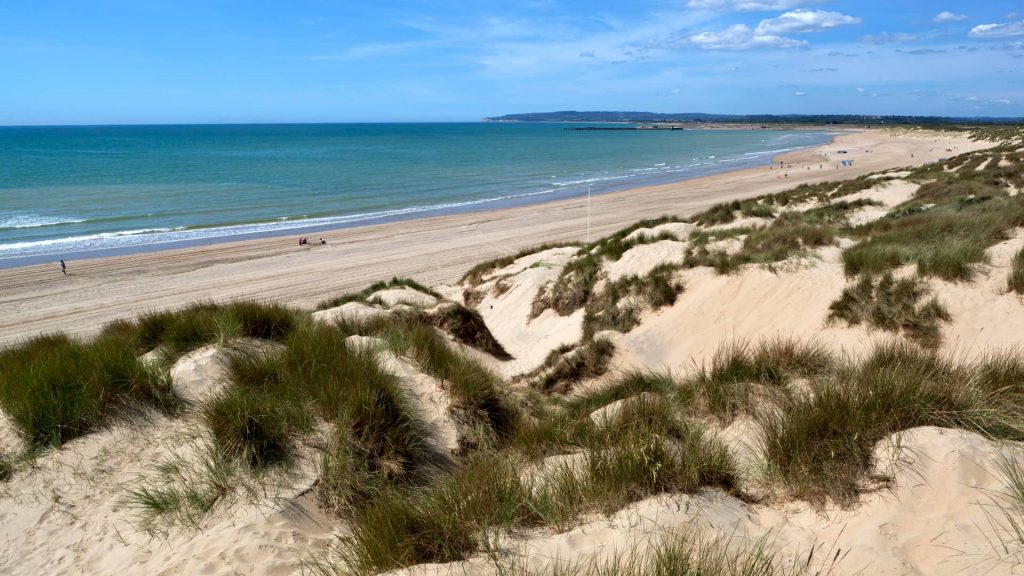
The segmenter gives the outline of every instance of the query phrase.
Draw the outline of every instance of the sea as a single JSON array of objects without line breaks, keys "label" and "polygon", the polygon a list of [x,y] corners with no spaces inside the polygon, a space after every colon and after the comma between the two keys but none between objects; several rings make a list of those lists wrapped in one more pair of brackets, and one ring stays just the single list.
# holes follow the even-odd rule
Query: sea
[{"label": "sea", "polygon": [[755,130],[574,130],[583,127],[619,128],[623,125],[531,123],[412,123],[408,124],[323,124],[0,127],[0,267],[163,249],[264,236],[305,234],[327,229],[544,202],[680,180],[769,163],[774,154],[829,142],[826,132]]}]

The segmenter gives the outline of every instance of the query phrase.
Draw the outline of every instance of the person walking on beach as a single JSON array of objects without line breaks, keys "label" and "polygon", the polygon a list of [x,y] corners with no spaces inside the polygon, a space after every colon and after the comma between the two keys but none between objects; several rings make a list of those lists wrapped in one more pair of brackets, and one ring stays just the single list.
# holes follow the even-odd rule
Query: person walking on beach
[{"label": "person walking on beach", "polygon": [[62,258],[60,261],[60,267],[62,272],[64,276],[67,276],[66,266],[65,262]]}]

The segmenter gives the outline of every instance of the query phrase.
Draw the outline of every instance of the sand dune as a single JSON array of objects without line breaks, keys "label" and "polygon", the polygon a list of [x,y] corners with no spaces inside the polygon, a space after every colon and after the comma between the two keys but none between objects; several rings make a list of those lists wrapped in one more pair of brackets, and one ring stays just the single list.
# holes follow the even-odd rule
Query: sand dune
[{"label": "sand dune", "polygon": [[[608,515],[588,512],[569,528],[539,527],[495,533],[490,555],[478,551],[460,562],[417,565],[393,573],[425,575],[499,575],[513,565],[541,574],[559,565],[602,561],[645,550],[676,534],[698,535],[744,551],[767,543],[779,564],[832,574],[1019,574],[1024,563],[1024,540],[1015,532],[999,462],[1024,458],[1021,442],[994,440],[969,431],[918,425],[874,441],[873,471],[852,502],[809,502],[790,497],[767,470],[761,414],[753,410],[722,422],[710,414],[685,416],[710,431],[737,464],[740,492],[711,488],[644,498]],[[483,214],[454,216],[333,232],[327,247],[296,250],[292,243],[273,239],[76,263],[67,282],[41,266],[0,272],[0,338],[9,343],[42,331],[64,329],[85,335],[109,320],[202,298],[255,297],[305,306],[391,276],[412,276],[446,298],[476,308],[491,334],[513,358],[501,361],[427,325],[426,332],[499,373],[510,395],[529,405],[543,396],[520,377],[545,363],[551,351],[581,345],[590,319],[582,307],[564,315],[535,303],[578,255],[578,247],[549,248],[486,271],[478,284],[464,284],[459,276],[475,263],[545,241],[581,240],[586,210],[575,201]],[[240,474],[194,525],[147,525],[130,493],[159,480],[173,462],[202,462],[207,438],[200,408],[227,383],[225,364],[230,344],[276,353],[282,345],[249,339],[223,341],[197,349],[178,360],[169,373],[174,389],[191,402],[177,418],[156,414],[114,423],[20,463],[13,477],[0,485],[0,572],[7,574],[302,574],[351,535],[347,517],[326,512],[317,500],[318,468],[335,425],[323,422],[297,439],[295,467],[259,479]],[[640,321],[629,330],[599,332],[614,344],[611,372],[587,380],[551,405],[558,409],[632,369],[693,375],[727,345],[780,338],[813,343],[852,358],[864,355],[880,343],[903,340],[899,332],[829,321],[829,307],[849,285],[841,255],[856,240],[843,237],[770,264],[745,263],[727,275],[706,266],[682,267],[671,272],[684,289],[655,310],[632,294],[613,304],[636,305]],[[798,183],[898,168],[985,145],[947,134],[870,131],[840,136],[834,144],[794,155],[788,178],[762,168],[594,198],[595,237],[640,219],[666,214],[686,215],[716,202],[785,190]],[[941,355],[962,363],[998,352],[1024,350],[1024,299],[1005,290],[1012,259],[1024,246],[1024,229],[1015,229],[1009,238],[989,247],[971,282],[922,280],[951,318],[941,323]],[[459,373],[432,376],[425,361],[374,336],[351,335],[345,347],[371,349],[414,410],[432,450],[456,461],[475,425],[454,383]],[[594,291],[662,264],[681,265],[696,225],[676,222],[634,232],[630,239],[672,233],[677,238],[636,244],[616,259],[598,263]],[[344,319],[399,317],[400,311],[435,306],[437,299],[413,288],[387,288],[365,299],[313,314],[317,327]],[[525,481],[547,481],[561,473],[583,474],[597,451],[575,445],[514,469]],[[852,223],[868,223],[913,196],[920,184],[899,180],[878,183],[845,199],[879,202],[850,213]],[[660,393],[645,391],[581,412],[584,422],[616,434],[631,406],[664,401]],[[25,442],[0,412],[0,456],[22,452]],[[856,170],[815,169],[842,147],[856,160]],[[816,389],[800,379],[784,384],[794,400]],[[735,238],[719,240],[719,249],[737,251],[744,243]],[[738,222],[768,225],[772,219],[758,217]],[[904,265],[896,276],[912,276],[913,265]],[[809,210],[810,203],[785,209]]]}]

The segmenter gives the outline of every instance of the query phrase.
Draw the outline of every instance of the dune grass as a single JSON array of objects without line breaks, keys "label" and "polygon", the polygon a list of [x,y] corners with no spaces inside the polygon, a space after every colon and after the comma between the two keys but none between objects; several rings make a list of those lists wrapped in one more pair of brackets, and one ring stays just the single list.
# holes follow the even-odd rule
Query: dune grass
[{"label": "dune grass", "polygon": [[524,480],[518,457],[512,453],[481,453],[458,469],[425,487],[391,491],[383,494],[353,518],[352,536],[346,543],[339,563],[352,574],[374,573],[426,562],[451,562],[480,550],[489,531],[544,525],[564,525],[588,511],[612,512],[633,501],[662,492],[692,492],[706,486],[734,487],[732,464],[722,446],[704,435],[699,428],[681,423],[662,403],[634,403],[614,431],[589,433],[586,441],[591,449],[582,474],[558,473],[548,482]]},{"label": "dune grass", "polygon": [[896,280],[891,273],[886,273],[877,280],[866,274],[845,289],[840,297],[830,305],[829,322],[843,321],[852,326],[863,324],[879,329],[901,333],[916,343],[927,348],[937,348],[941,343],[941,322],[949,322],[952,318],[946,308],[934,297],[922,303],[929,291],[926,281],[914,276]]},{"label": "dune grass", "polygon": [[423,318],[426,322],[449,334],[457,341],[485,352],[500,360],[509,360],[513,358],[495,338],[478,312],[457,303],[451,303],[432,313],[424,313]]},{"label": "dune grass", "polygon": [[553,351],[539,370],[539,377],[533,380],[533,386],[544,392],[564,391],[570,389],[573,385],[586,379],[598,377],[606,373],[615,350],[614,346],[609,340],[602,338],[594,338],[584,342],[582,345],[564,352]]},{"label": "dune grass", "polygon": [[388,281],[379,281],[360,291],[341,295],[337,297],[324,300],[317,304],[316,310],[323,310],[340,306],[350,302],[364,302],[373,294],[381,290],[396,288],[410,288],[441,300],[444,298],[435,291],[412,279],[395,277]]},{"label": "dune grass", "polygon": [[539,245],[530,247],[511,254],[486,261],[476,264],[466,272],[460,280],[460,283],[472,287],[476,287],[483,282],[483,277],[489,272],[509,266],[517,260],[524,257],[544,251],[557,248],[570,247],[575,247],[579,244],[571,243],[546,243]]},{"label": "dune grass", "polygon": [[475,432],[463,434],[460,439],[463,443],[462,448],[467,451],[490,445],[494,442],[508,436],[516,425],[520,415],[515,405],[501,389],[501,380],[482,364],[455,350],[427,324],[415,318],[402,318],[371,331],[376,335],[382,336],[396,352],[407,355],[415,360],[424,372],[448,383],[448,390],[453,399],[453,407],[465,428]]},{"label": "dune grass", "polygon": [[1024,225],[1024,200],[1006,195],[1004,189],[973,180],[954,180],[948,178],[923,185],[912,200],[893,209],[889,216],[855,229],[855,236],[862,239],[860,243],[844,251],[843,260],[847,275],[869,274],[878,275],[906,264],[916,264],[918,274],[953,281],[968,281],[973,277],[977,265],[985,261],[985,249],[1005,239],[1009,230]]},{"label": "dune grass", "polygon": [[1020,250],[1014,257],[1011,263],[1011,269],[1007,281],[1009,290],[1020,294],[1024,294],[1024,250]]},{"label": "dune grass", "polygon": [[756,386],[772,391],[771,398],[777,398],[784,394],[784,388],[795,378],[812,378],[819,377],[831,371],[836,361],[834,355],[822,346],[817,344],[777,338],[763,341],[755,345],[739,342],[727,343],[716,350],[708,366],[703,366],[683,384],[689,391],[690,402],[697,410],[712,414],[728,422],[740,413],[753,413],[755,409]]},{"label": "dune grass", "polygon": [[195,529],[199,528],[202,520],[216,504],[240,486],[239,471],[229,456],[220,451],[214,444],[206,443],[199,446],[196,454],[190,458],[177,454],[167,457],[156,466],[156,474],[129,491],[125,499],[126,505],[139,514],[142,528],[151,534],[164,533],[169,526],[178,525]]},{"label": "dune grass", "polygon": [[596,333],[605,330],[613,330],[625,333],[630,331],[640,323],[640,316],[644,310],[656,310],[674,303],[678,295],[684,288],[683,283],[675,278],[675,273],[679,267],[671,264],[661,264],[642,276],[631,275],[606,283],[602,290],[591,294],[584,306],[585,312],[583,330],[584,341],[592,340]]},{"label": "dune grass", "polygon": [[29,444],[35,448],[58,446],[101,426],[118,413],[127,414],[133,406],[142,405],[172,413],[178,406],[166,376],[140,362],[131,343],[120,335],[106,334],[88,342],[82,342],[63,335],[50,335],[34,338],[21,345],[0,352],[0,405]]},{"label": "dune grass", "polygon": [[[736,546],[730,537],[705,535],[693,529],[667,535],[645,547],[634,546],[632,552],[618,552],[607,558],[569,561],[555,560],[550,568],[544,571],[532,571],[525,567],[516,559],[509,561],[495,560],[500,567],[497,573],[509,576],[780,576],[810,574],[808,567],[792,563],[785,563],[770,548],[769,540],[762,538],[745,547]],[[831,574],[830,569],[824,568],[814,574]]]},{"label": "dune grass", "polygon": [[105,327],[105,333],[121,334],[131,338],[138,353],[143,353],[160,348],[166,360],[171,361],[188,352],[208,344],[243,337],[281,341],[294,329],[299,320],[296,312],[282,305],[243,300],[224,304],[208,302],[197,302],[177,310],[145,313],[133,322],[115,322]]},{"label": "dune grass", "polygon": [[0,456],[0,482],[5,482],[9,480],[13,476],[14,472],[14,467],[10,460],[5,457]]},{"label": "dune grass", "polygon": [[916,426],[938,426],[975,431],[996,438],[1018,440],[1024,437],[1024,421],[1020,419],[1022,381],[1013,380],[1019,376],[1019,362],[1010,362],[1005,358],[989,358],[967,366],[957,366],[947,360],[909,344],[886,344],[877,348],[861,362],[849,362],[839,367],[831,377],[812,381],[813,394],[790,397],[777,411],[767,411],[763,418],[765,455],[772,473],[798,498],[820,503],[829,498],[843,504],[852,504],[864,487],[864,479],[871,476],[875,444],[893,434]]}]

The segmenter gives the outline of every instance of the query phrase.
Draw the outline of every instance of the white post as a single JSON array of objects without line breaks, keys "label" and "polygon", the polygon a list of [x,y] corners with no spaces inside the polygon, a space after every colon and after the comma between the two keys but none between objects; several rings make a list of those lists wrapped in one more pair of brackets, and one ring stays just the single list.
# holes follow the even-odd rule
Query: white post
[{"label": "white post", "polygon": [[592,186],[588,185],[587,208],[587,243],[589,244],[591,240],[590,227],[591,229],[591,208],[590,203],[591,191],[591,187]]}]

